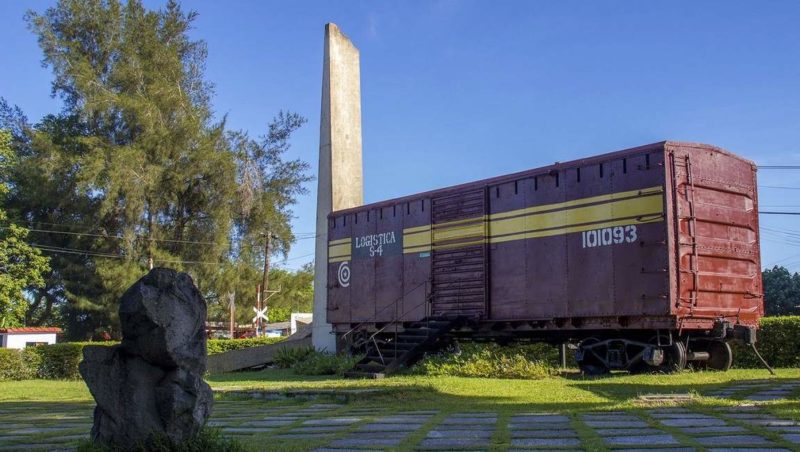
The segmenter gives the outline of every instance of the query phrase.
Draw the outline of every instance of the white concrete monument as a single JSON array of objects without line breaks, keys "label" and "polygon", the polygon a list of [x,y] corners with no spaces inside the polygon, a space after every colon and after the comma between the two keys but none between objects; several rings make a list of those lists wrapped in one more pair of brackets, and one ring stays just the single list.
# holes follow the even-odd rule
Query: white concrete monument
[{"label": "white concrete monument", "polygon": [[321,116],[320,123],[319,171],[318,177],[314,296],[312,341],[316,350],[336,351],[336,343],[331,324],[327,322],[328,230],[327,216],[334,211],[363,205],[363,186],[359,51],[334,23],[328,23],[325,28]]}]

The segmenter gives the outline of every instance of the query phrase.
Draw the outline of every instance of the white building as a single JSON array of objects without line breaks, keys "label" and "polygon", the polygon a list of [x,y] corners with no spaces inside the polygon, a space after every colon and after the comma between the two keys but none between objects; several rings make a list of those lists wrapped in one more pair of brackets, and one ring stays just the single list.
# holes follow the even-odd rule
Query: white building
[{"label": "white building", "polygon": [[4,348],[23,349],[29,346],[47,345],[56,343],[56,335],[62,332],[61,328],[53,327],[20,327],[16,328],[0,328],[0,345]]}]

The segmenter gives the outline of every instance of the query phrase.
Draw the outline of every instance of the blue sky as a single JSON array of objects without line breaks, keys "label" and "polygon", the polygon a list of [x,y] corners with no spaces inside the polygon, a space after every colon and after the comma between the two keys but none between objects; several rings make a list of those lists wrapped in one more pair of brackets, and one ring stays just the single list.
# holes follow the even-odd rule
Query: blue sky
[{"label": "blue sky", "polygon": [[[227,116],[229,125],[258,136],[279,109],[297,111],[310,121],[295,137],[291,154],[311,163],[316,173],[321,83],[323,26],[335,21],[361,50],[365,200],[369,202],[667,139],[716,144],[762,164],[800,165],[800,26],[800,2],[687,1],[659,2],[609,1],[493,2],[442,0],[393,2],[367,1],[270,2],[264,1],[192,1],[184,4],[200,14],[191,35],[208,43],[207,78],[216,85],[215,112]],[[58,100],[50,98],[50,71],[40,66],[41,53],[21,17],[26,9],[44,10],[52,1],[0,2],[0,95],[19,105],[33,121],[60,108]],[[787,234],[800,234],[800,216],[761,216],[763,265],[781,264],[800,271],[800,237],[786,241]],[[760,171],[759,176],[761,210],[800,211],[800,191],[768,187],[800,187],[800,171]],[[295,208],[295,231],[314,232],[315,182]],[[313,240],[300,240],[283,266],[294,268],[313,259]],[[164,2],[146,1],[155,8]]]}]

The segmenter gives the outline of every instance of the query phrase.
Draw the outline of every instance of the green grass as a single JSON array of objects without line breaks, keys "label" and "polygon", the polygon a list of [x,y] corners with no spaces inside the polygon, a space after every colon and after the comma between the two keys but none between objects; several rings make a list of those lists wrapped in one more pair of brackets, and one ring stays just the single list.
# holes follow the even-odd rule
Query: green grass
[{"label": "green grass", "polygon": [[[566,413],[571,416],[585,447],[607,450],[595,432],[576,421],[578,413],[589,410],[623,410],[635,413],[648,419],[645,409],[653,407],[640,401],[637,396],[648,394],[694,394],[698,396],[688,405],[695,411],[712,413],[719,406],[749,403],[741,400],[708,398],[698,395],[718,387],[744,380],[794,380],[800,379],[800,369],[779,369],[777,377],[771,377],[764,369],[739,370],[724,372],[685,372],[669,375],[629,375],[621,373],[604,377],[584,378],[574,372],[536,380],[519,380],[413,375],[399,375],[380,380],[347,380],[333,376],[299,376],[288,370],[270,370],[213,375],[207,379],[214,388],[260,389],[269,391],[378,389],[382,392],[356,396],[335,412],[345,414],[355,408],[368,408],[376,416],[402,410],[436,409],[438,413],[428,424],[434,425],[452,412],[491,411],[498,414],[500,428],[495,432],[490,449],[504,449],[510,440],[505,420],[516,413],[539,411]],[[89,404],[93,400],[82,381],[60,381],[28,380],[22,381],[0,382],[0,404],[21,405],[28,403],[72,403]],[[797,393],[789,399],[763,403],[763,409],[780,417],[800,420],[800,402]],[[267,403],[276,405],[297,406],[325,402],[326,399],[310,401],[291,398],[274,402],[246,399],[236,403],[244,413],[251,407],[255,410]],[[306,450],[326,444],[324,440],[276,441],[282,450]],[[421,428],[404,441],[399,448],[410,447],[423,437],[428,428]],[[674,429],[660,426],[686,445],[697,446],[691,438]],[[783,444],[777,434],[762,428],[749,426],[755,432]],[[344,436],[347,430],[336,435]]]},{"label": "green grass", "polygon": [[[642,406],[636,397],[646,394],[697,394],[740,380],[765,379],[800,379],[800,369],[779,369],[777,377],[772,377],[764,370],[747,370],[739,369],[726,372],[685,372],[669,375],[628,375],[622,373],[600,378],[583,378],[573,371],[562,376],[533,380],[518,380],[437,376],[401,375],[379,380],[347,380],[336,377],[300,377],[287,370],[268,370],[256,372],[245,372],[211,376],[208,382],[215,388],[244,388],[276,391],[374,389],[382,390],[381,394],[364,396],[365,401],[377,401],[424,408],[514,411],[520,409],[570,412],[597,409],[628,409]],[[698,396],[696,403],[711,405],[734,403]],[[800,409],[794,409],[795,416],[800,415]]]},{"label": "green grass", "polygon": [[[779,369],[777,377],[772,377],[764,370],[738,370],[725,372],[685,372],[669,375],[638,375],[616,374],[607,377],[585,378],[572,371],[561,376],[534,380],[521,380],[413,375],[400,375],[378,380],[350,380],[332,376],[299,376],[288,370],[266,370],[255,372],[241,372],[210,376],[207,381],[215,388],[259,389],[272,391],[377,389],[382,392],[358,397],[356,402],[390,404],[397,403],[399,407],[413,406],[422,409],[454,409],[515,411],[520,408],[567,412],[595,409],[627,409],[640,407],[637,397],[644,394],[699,393],[740,380],[765,379],[800,379],[800,369]],[[0,403],[13,401],[52,402],[92,402],[91,396],[83,381],[24,380],[0,382]],[[792,401],[771,402],[788,416],[800,419],[800,403]],[[737,402],[699,397],[695,403],[713,405]]]}]

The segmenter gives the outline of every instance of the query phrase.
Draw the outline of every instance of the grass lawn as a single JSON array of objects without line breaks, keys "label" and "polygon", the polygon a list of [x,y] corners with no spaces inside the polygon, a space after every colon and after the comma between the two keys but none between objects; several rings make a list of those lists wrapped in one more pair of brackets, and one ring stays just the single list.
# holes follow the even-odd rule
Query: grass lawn
[{"label": "grass lawn", "polygon": [[[270,391],[375,389],[381,392],[357,395],[335,412],[347,416],[350,409],[363,408],[385,413],[394,411],[434,409],[439,412],[430,423],[434,425],[453,412],[491,411],[497,413],[500,427],[493,437],[491,449],[504,450],[510,442],[507,422],[514,413],[539,411],[567,413],[574,416],[577,412],[591,410],[624,410],[646,416],[645,409],[653,407],[640,401],[637,396],[648,394],[692,394],[697,397],[688,405],[692,410],[712,414],[715,407],[751,403],[740,399],[749,393],[737,393],[738,399],[718,399],[699,395],[715,388],[746,380],[767,380],[776,382],[800,379],[800,369],[779,369],[775,378],[766,371],[757,369],[722,372],[685,372],[669,375],[629,375],[621,373],[604,377],[584,378],[575,372],[538,380],[516,380],[452,377],[432,377],[416,375],[400,375],[380,380],[347,380],[336,377],[314,377],[298,376],[287,370],[270,370],[213,375],[206,380],[215,388],[261,389]],[[48,404],[78,405],[88,409],[92,403],[91,395],[82,381],[61,381],[30,380],[13,382],[0,382],[0,408],[41,404],[44,410]],[[800,403],[796,393],[789,398],[762,404],[763,409],[780,417],[800,420]],[[326,400],[312,401],[289,399],[273,402],[249,399],[236,402],[237,410],[246,411],[251,407],[255,412],[266,404],[291,406],[308,405]],[[248,442],[272,441],[283,450],[306,450],[324,445],[321,440],[275,440],[260,436]],[[576,430],[586,448],[607,450],[597,435],[584,425]],[[754,432],[780,442],[779,434],[756,426]],[[425,434],[423,429],[403,440],[406,445],[416,444]],[[679,430],[666,428],[668,432],[680,436]],[[220,404],[230,406],[230,402]]]},{"label": "grass lawn", "polygon": [[[265,389],[270,391],[377,389],[382,392],[357,398],[355,402],[387,403],[424,408],[471,410],[515,410],[578,411],[596,409],[622,409],[640,406],[637,397],[644,394],[702,393],[717,387],[743,380],[767,379],[771,380],[800,379],[800,369],[779,369],[777,377],[772,377],[765,370],[741,369],[724,372],[685,372],[669,375],[629,375],[622,373],[604,377],[584,378],[574,372],[567,372],[563,376],[534,380],[519,380],[411,375],[400,375],[378,380],[349,380],[331,376],[299,376],[288,370],[269,370],[253,372],[240,372],[209,376],[207,380],[213,388]],[[27,380],[0,382],[0,402],[38,401],[91,402],[91,395],[82,381]],[[714,405],[727,402],[699,396],[696,403]],[[790,400],[783,403],[797,403]]]},{"label": "grass lawn", "polygon": [[[584,378],[576,372],[569,372],[560,377],[554,377],[537,380],[519,380],[409,375],[401,375],[379,380],[347,380],[336,377],[312,377],[298,376],[287,370],[267,370],[256,372],[243,372],[210,376],[207,381],[215,388],[242,388],[280,391],[284,390],[381,389],[381,394],[364,395],[363,403],[397,404],[399,409],[406,409],[410,406],[421,409],[432,408],[448,410],[487,410],[512,412],[522,410],[536,410],[565,412],[602,409],[626,409],[640,407],[637,396],[647,394],[699,394],[727,384],[743,380],[772,379],[779,380],[800,378],[800,369],[779,369],[775,378],[765,370],[739,369],[726,372],[684,372],[668,375],[630,375],[622,373],[604,377]],[[741,403],[734,400],[728,401],[714,398],[698,397],[695,404],[714,406]],[[800,420],[800,413],[796,407],[787,411]],[[794,401],[772,402],[776,407],[783,404],[797,405]]]}]

